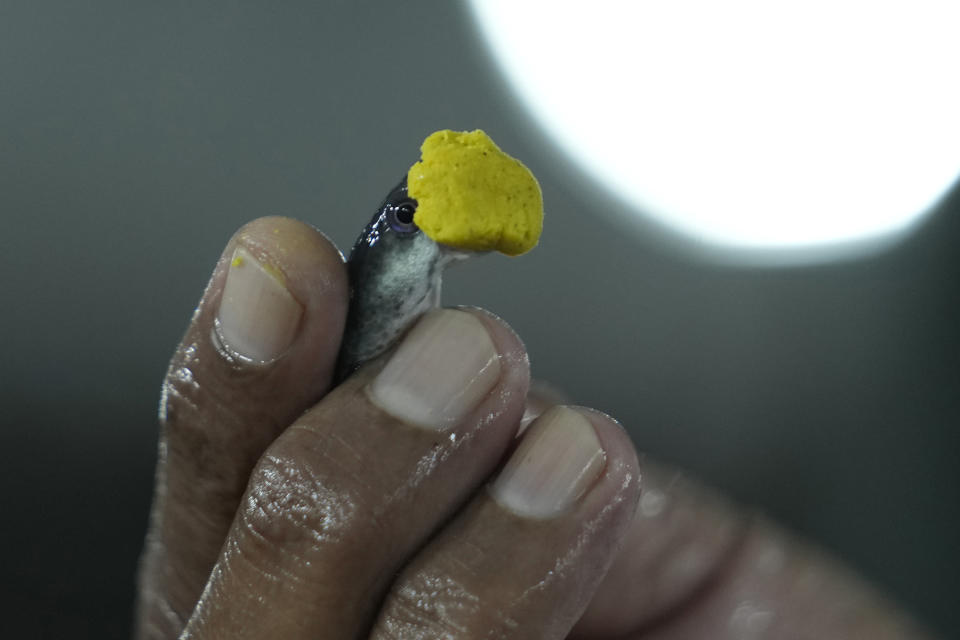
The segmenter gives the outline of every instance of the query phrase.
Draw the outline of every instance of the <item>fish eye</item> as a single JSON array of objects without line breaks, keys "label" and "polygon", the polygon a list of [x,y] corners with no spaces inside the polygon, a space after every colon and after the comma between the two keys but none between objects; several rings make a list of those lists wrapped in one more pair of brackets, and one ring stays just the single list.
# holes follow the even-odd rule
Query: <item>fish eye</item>
[{"label": "fish eye", "polygon": [[406,224],[412,224],[415,211],[415,209],[411,203],[404,203],[396,208],[396,216],[399,223]]},{"label": "fish eye", "polygon": [[414,214],[416,210],[416,201],[408,200],[395,205],[391,206],[387,210],[388,220],[392,229],[400,233],[411,233],[418,230],[417,226],[414,222]]}]

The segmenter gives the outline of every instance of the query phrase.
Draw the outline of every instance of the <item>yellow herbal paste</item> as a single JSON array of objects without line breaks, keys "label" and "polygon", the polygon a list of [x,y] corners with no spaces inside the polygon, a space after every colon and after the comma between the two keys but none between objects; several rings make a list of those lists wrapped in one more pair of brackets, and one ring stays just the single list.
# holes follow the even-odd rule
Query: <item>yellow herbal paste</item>
[{"label": "yellow herbal paste", "polygon": [[483,131],[461,132],[442,130],[429,135],[421,146],[421,160],[411,167],[407,175],[408,194],[418,202],[413,220],[425,234],[438,243],[460,249],[478,251],[496,250],[511,256],[522,254],[536,246],[542,229],[543,209],[541,192],[535,177],[523,164],[501,151]]}]

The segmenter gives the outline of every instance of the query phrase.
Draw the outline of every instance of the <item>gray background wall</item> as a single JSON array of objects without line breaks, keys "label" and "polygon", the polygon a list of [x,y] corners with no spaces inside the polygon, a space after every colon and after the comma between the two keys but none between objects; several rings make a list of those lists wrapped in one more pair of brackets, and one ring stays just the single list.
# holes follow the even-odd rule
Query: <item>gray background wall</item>
[{"label": "gray background wall", "polygon": [[128,630],[134,569],[147,514],[154,456],[155,414],[162,372],[225,240],[245,220],[271,213],[310,220],[346,249],[384,194],[415,158],[422,137],[437,128],[484,128],[508,151],[524,160],[541,180],[548,215],[541,247],[517,261],[494,256],[456,269],[448,278],[446,302],[482,305],[504,316],[527,341],[536,375],[552,380],[579,402],[600,407],[622,419],[643,451],[687,468],[836,552],[940,630],[960,627],[957,608],[960,527],[957,434],[960,421],[959,303],[960,194],[954,192],[915,235],[881,254],[837,264],[789,268],[750,268],[710,263],[649,231],[621,224],[623,205],[602,194],[562,158],[509,93],[487,56],[464,6],[457,3],[255,2],[166,2],[7,0],[0,4],[0,185],[3,365],[0,374],[3,573],[0,626],[34,637],[124,637]]}]

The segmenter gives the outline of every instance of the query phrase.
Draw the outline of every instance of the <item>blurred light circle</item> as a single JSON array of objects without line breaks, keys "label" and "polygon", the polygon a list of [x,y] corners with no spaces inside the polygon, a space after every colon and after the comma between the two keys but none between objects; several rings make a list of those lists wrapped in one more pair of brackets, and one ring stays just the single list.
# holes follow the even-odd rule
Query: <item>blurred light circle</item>
[{"label": "blurred light circle", "polygon": [[743,1],[722,2],[673,0],[661,2],[594,0],[588,3],[556,1],[471,0],[480,29],[511,84],[556,142],[589,174],[644,214],[704,244],[728,248],[790,251],[879,240],[906,230],[924,216],[955,180],[960,169],[960,39],[956,31],[959,2]]}]

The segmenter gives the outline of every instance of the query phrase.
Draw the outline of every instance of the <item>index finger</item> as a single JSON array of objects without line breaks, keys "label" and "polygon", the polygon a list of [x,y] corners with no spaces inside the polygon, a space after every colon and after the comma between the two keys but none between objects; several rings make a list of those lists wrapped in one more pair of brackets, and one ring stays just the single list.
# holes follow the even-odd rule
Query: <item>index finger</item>
[{"label": "index finger", "polygon": [[277,435],[329,389],[346,316],[348,287],[342,256],[324,236],[310,226],[291,219],[274,217],[256,220],[241,228],[227,244],[165,376],[160,410],[162,431],[151,525],[142,562],[137,620],[139,637],[169,638],[178,636],[200,594],[218,554],[254,464]]}]

